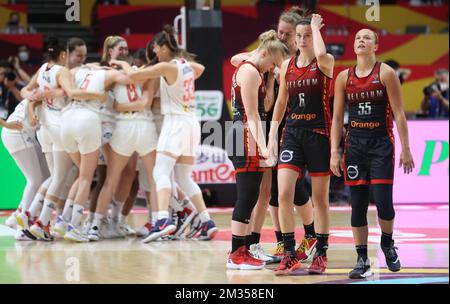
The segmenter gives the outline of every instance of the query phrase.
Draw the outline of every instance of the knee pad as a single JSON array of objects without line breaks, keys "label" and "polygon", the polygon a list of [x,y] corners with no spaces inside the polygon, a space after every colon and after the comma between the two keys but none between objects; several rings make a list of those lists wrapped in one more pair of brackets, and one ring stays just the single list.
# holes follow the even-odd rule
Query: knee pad
[{"label": "knee pad", "polygon": [[166,155],[158,153],[156,158],[156,162],[153,171],[153,176],[156,186],[156,190],[159,191],[163,189],[172,189],[171,178],[171,173],[175,165],[176,161],[175,159]]},{"label": "knee pad", "polygon": [[306,204],[309,200],[310,198],[308,193],[303,185],[303,181],[299,180],[298,180],[296,184],[295,190],[294,201],[294,205],[297,206],[302,206]]},{"label": "knee pad", "polygon": [[393,205],[393,185],[373,185],[373,199],[376,205],[379,218],[386,221],[392,221],[395,217],[395,211]]},{"label": "knee pad", "polygon": [[232,220],[246,224],[250,222],[251,215],[254,208],[257,202],[259,194],[259,190],[263,174],[258,172],[248,172],[244,173],[240,173],[236,175],[237,195],[237,200],[233,211]]},{"label": "knee pad", "polygon": [[368,225],[367,218],[367,213],[369,202],[369,187],[365,185],[359,186],[350,187],[351,195],[350,201],[352,209],[351,218],[351,223],[352,227],[363,227]]},{"label": "knee pad", "polygon": [[201,190],[199,186],[196,184],[192,178],[193,165],[181,164],[176,164],[175,167],[175,180],[183,192],[190,198],[198,194],[201,194]]}]

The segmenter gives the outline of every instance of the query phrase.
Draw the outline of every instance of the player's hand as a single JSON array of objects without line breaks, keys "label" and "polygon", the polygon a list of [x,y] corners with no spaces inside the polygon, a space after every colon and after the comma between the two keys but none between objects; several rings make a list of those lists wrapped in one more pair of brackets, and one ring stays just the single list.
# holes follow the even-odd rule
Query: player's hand
[{"label": "player's hand", "polygon": [[324,26],[323,22],[323,18],[318,14],[313,14],[312,16],[311,23],[311,27],[312,29],[317,28],[319,30]]},{"label": "player's hand", "polygon": [[413,158],[411,153],[409,149],[405,150],[402,150],[400,157],[400,162],[399,167],[400,169],[403,165],[404,173],[406,174],[410,174],[413,170],[415,166]]},{"label": "player's hand", "polygon": [[333,152],[332,154],[331,152],[330,165],[330,169],[336,177],[341,177],[341,171],[343,171],[343,167],[344,165],[340,155],[338,152]]},{"label": "player's hand", "polygon": [[11,122],[6,122],[5,124],[5,128],[9,128],[8,129],[21,131],[23,128],[23,126],[21,122],[17,121],[13,121]]}]

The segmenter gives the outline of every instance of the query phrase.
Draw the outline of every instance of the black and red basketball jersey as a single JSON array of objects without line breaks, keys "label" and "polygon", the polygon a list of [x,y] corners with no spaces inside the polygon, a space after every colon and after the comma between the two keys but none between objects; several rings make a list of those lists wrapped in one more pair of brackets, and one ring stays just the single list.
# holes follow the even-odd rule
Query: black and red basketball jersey
[{"label": "black and red basketball jersey", "polygon": [[297,55],[290,59],[285,76],[287,89],[289,94],[289,99],[287,111],[287,126],[298,127],[310,130],[314,132],[329,136],[331,125],[331,114],[329,102],[330,88],[332,79],[323,74],[319,67],[315,58],[307,67],[297,67]]},{"label": "black and red basketball jersey", "polygon": [[377,62],[369,75],[365,77],[358,77],[356,74],[356,66],[350,68],[346,85],[345,93],[346,93],[345,99],[348,104],[349,110],[349,134],[362,137],[384,136],[386,135],[393,136],[392,129],[393,125],[392,118],[392,113],[386,88],[381,82],[380,73],[381,62]]},{"label": "black and red basketball jersey", "polygon": [[240,120],[246,122],[247,120],[245,109],[242,98],[241,93],[241,87],[237,83],[236,76],[241,66],[245,64],[249,64],[253,66],[257,70],[260,75],[261,79],[261,83],[258,89],[258,111],[260,115],[265,115],[264,101],[266,96],[266,91],[265,82],[259,70],[256,65],[247,61],[243,61],[245,62],[240,63],[233,74],[232,81],[231,95],[232,97],[232,105],[234,116],[234,120]]}]

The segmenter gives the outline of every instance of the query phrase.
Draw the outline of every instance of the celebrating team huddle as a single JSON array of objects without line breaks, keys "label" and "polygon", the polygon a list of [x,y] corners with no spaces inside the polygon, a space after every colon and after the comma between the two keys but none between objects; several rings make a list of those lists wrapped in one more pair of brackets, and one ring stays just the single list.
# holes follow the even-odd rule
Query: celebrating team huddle
[{"label": "celebrating team huddle", "polygon": [[[330,175],[340,176],[343,170],[346,185],[350,186],[352,211],[351,222],[357,254],[357,264],[348,276],[354,280],[372,275],[367,252],[369,190],[377,207],[382,236],[381,245],[390,271],[399,271],[401,267],[392,236],[395,215],[392,199],[394,165],[393,114],[396,121],[402,145],[401,164],[407,174],[415,167],[409,149],[408,134],[398,79],[391,68],[375,59],[379,36],[371,30],[363,29],[356,33],[354,45],[357,65],[339,73],[335,80],[333,112],[330,105],[335,58],[328,53],[320,32],[324,25],[322,17],[293,7],[280,16],[277,31],[271,30],[260,35],[260,44],[255,51],[234,56],[231,63],[237,67],[232,80],[233,128],[227,137],[237,147],[244,147],[244,154],[229,154],[235,168],[237,195],[231,222],[231,249],[226,264],[228,269],[242,270],[261,269],[270,263],[280,263],[275,270],[276,275],[289,275],[301,268],[303,262],[312,262],[307,271],[311,274],[323,274],[327,269],[330,225],[329,206]],[[116,35],[105,39],[102,62],[85,64],[86,44],[76,37],[65,43],[52,38],[48,46],[49,61],[43,65],[21,93],[24,99],[8,119],[2,132],[2,141],[27,179],[20,206],[8,220],[7,225],[17,228],[16,240],[58,240],[85,242],[136,235],[143,238],[144,243],[165,239],[195,238],[201,240],[212,240],[219,231],[208,212],[199,187],[192,178],[196,149],[201,139],[200,125],[196,116],[195,80],[201,76],[205,67],[194,61],[192,54],[180,49],[170,27],[166,27],[147,44],[147,64],[140,68],[129,65],[126,40]],[[126,221],[134,202],[137,189],[136,183],[145,191],[150,220],[136,232]],[[273,256],[265,253],[260,243],[261,231],[268,207],[271,215],[278,246]],[[345,103],[349,105],[349,126],[346,132],[343,160],[339,154]],[[305,234],[296,250],[294,206],[303,223]],[[311,177],[312,193],[311,198],[302,183],[307,170]],[[82,223],[83,212],[87,206],[90,210],[88,218]],[[95,187],[91,190],[95,174],[98,178]],[[270,130],[264,130],[264,122],[270,123]],[[57,216],[51,224],[54,211]]]}]

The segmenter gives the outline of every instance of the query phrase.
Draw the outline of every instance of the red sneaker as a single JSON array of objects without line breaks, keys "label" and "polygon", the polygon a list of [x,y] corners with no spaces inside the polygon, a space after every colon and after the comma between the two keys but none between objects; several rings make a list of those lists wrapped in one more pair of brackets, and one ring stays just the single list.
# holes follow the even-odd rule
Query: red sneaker
[{"label": "red sneaker", "polygon": [[257,259],[251,256],[246,247],[247,246],[242,246],[233,253],[230,253],[228,258],[227,265],[227,269],[250,270],[256,270],[263,269],[265,265],[264,261]]},{"label": "red sneaker", "polygon": [[315,256],[312,263],[308,270],[309,274],[323,274],[325,271],[327,267],[327,257],[325,256]]},{"label": "red sneaker", "polygon": [[301,267],[301,263],[298,258],[295,258],[288,254],[284,254],[283,258],[278,267],[274,270],[276,275],[288,275],[290,274]]},{"label": "red sneaker", "polygon": [[314,256],[316,244],[317,244],[317,239],[315,238],[303,238],[303,239],[298,247],[296,251],[297,253],[298,259],[302,262],[310,260]]}]

